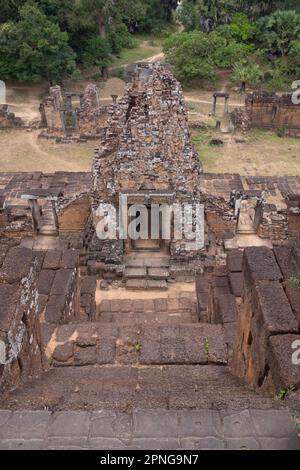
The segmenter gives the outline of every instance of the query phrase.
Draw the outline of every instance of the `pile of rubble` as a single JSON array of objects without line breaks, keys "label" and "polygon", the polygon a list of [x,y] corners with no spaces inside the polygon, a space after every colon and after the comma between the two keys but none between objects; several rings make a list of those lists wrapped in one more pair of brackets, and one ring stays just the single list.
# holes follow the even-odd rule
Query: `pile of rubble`
[{"label": "pile of rubble", "polygon": [[232,123],[234,127],[239,129],[244,132],[247,132],[251,127],[251,121],[247,111],[246,107],[237,107],[231,112],[230,117]]},{"label": "pile of rubble", "polygon": [[21,128],[25,127],[25,123],[24,122],[20,117],[16,117],[14,113],[10,111],[9,105],[5,104],[0,107],[0,129]]}]

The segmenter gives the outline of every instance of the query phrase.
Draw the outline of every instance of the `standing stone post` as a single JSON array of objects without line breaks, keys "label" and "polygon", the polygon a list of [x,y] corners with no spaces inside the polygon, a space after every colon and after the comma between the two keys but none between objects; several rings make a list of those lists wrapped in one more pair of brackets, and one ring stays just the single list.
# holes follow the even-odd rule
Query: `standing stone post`
[{"label": "standing stone post", "polygon": [[224,111],[224,115],[227,115],[229,112],[229,97],[226,96],[225,99]]},{"label": "standing stone post", "polygon": [[217,99],[216,95],[215,94],[213,97],[213,108],[212,113],[215,117],[216,113]]},{"label": "standing stone post", "polygon": [[111,96],[114,107],[115,106],[117,105],[117,101],[118,95],[112,94]]},{"label": "standing stone post", "polygon": [[40,207],[38,203],[37,199],[29,199],[28,202],[31,209],[32,215],[33,225],[33,229],[35,234],[40,230],[41,216],[41,212]]}]

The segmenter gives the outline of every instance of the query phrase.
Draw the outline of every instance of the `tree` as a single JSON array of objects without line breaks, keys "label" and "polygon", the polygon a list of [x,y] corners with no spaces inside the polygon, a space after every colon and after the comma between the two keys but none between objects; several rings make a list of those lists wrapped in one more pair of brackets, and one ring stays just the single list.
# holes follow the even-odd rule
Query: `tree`
[{"label": "tree", "polygon": [[51,21],[59,25],[60,29],[64,31],[70,31],[70,23],[75,10],[76,10],[76,0],[36,0],[38,7],[47,17]]},{"label": "tree", "polygon": [[294,11],[289,10],[287,11],[277,11],[270,15],[271,16],[264,17],[257,21],[257,45],[268,52],[270,54],[284,56],[288,54],[292,41],[297,40],[300,35],[300,14],[298,14]]},{"label": "tree", "polygon": [[184,0],[178,10],[178,20],[182,22],[186,31],[197,29],[201,29],[206,32],[210,32],[220,25],[225,25],[230,23],[235,13],[244,14],[252,21],[264,16],[268,15],[279,9],[286,10],[291,9],[300,11],[299,0]]},{"label": "tree", "polygon": [[166,13],[161,0],[141,0],[145,8],[144,16],[136,23],[135,31],[151,32],[160,32],[166,23]]},{"label": "tree", "polygon": [[179,6],[176,12],[176,18],[178,22],[182,23],[186,32],[196,29],[199,23],[196,9],[195,4],[188,1],[183,2],[180,6]]},{"label": "tree", "polygon": [[81,58],[82,63],[87,66],[92,66],[97,65],[101,70],[103,75],[105,74],[105,70],[111,63],[111,51],[110,46],[108,40],[104,39],[97,35],[93,35],[86,39],[84,46],[84,51]]},{"label": "tree", "polygon": [[26,0],[0,0],[0,23],[5,23],[11,21],[15,21],[20,18],[19,17],[19,11],[20,7],[24,4]]},{"label": "tree", "polygon": [[187,30],[190,30],[195,28],[200,29],[205,32],[209,32],[215,29],[219,25],[229,23],[234,13],[238,11],[237,4],[237,0],[184,0],[179,10],[178,17],[179,21],[182,21]]},{"label": "tree", "polygon": [[240,92],[245,94],[246,90],[246,85],[250,85],[254,86],[258,84],[262,76],[262,73],[259,66],[255,64],[248,63],[244,61],[242,61],[235,64],[233,68],[232,79],[235,82],[240,84]]},{"label": "tree", "polygon": [[75,55],[68,43],[68,33],[60,31],[59,26],[49,21],[45,15],[40,11],[35,3],[27,2],[20,10],[20,20],[16,23],[7,23],[2,25],[0,31],[0,73],[7,77],[11,77],[26,81],[39,81],[46,78],[49,82],[60,80],[63,76],[72,74],[76,70]]},{"label": "tree", "polygon": [[244,45],[236,43],[235,41],[228,41],[216,31],[208,34],[201,31],[177,33],[170,36],[164,43],[164,50],[168,62],[173,66],[176,76],[181,80],[186,82],[192,79],[203,79],[214,80],[216,76],[216,72],[218,68],[231,68],[236,61],[242,59],[246,54]]},{"label": "tree", "polygon": [[293,41],[292,41],[288,56],[289,60],[289,70],[293,73],[295,74],[295,78],[298,79],[300,78],[300,39],[297,40]]},{"label": "tree", "polygon": [[147,0],[80,0],[77,7],[78,8],[79,20],[91,27],[93,23],[97,25],[99,34],[102,38],[106,38],[112,29],[116,29],[117,27],[122,28],[122,25],[132,26],[145,17],[147,8]]},{"label": "tree", "polygon": [[255,33],[255,27],[253,24],[244,13],[236,13],[233,17],[231,22],[228,26],[232,38],[238,42],[243,42],[247,43],[252,40]]},{"label": "tree", "polygon": [[176,9],[178,2],[177,0],[160,0],[162,5],[165,12],[165,16],[167,21],[170,21],[172,17],[172,11]]},{"label": "tree", "polygon": [[102,38],[106,38],[107,32],[107,27],[111,20],[113,13],[113,9],[115,4],[115,0],[81,0],[78,5],[78,12],[82,17],[83,21],[88,24],[94,21],[97,25],[99,34]]}]

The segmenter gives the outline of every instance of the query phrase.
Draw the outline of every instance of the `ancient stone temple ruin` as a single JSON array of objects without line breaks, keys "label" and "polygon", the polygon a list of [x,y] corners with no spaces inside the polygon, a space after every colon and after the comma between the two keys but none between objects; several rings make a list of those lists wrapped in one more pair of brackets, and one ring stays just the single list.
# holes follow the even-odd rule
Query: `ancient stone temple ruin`
[{"label": "ancient stone temple ruin", "polygon": [[[1,407],[6,409],[91,410],[105,409],[126,412],[136,409],[169,410],[198,409],[229,410],[289,408],[300,413],[300,368],[292,360],[293,348],[300,336],[300,176],[268,177],[205,173],[191,142],[186,109],[180,85],[168,69],[159,64],[138,65],[123,98],[109,105],[90,173],[0,173],[0,367]],[[159,217],[158,237],[123,238],[117,224],[135,203],[147,208],[163,205],[174,206],[181,203],[204,207],[204,235],[198,248],[189,240],[162,236],[163,222]],[[61,97],[57,88],[58,98],[53,95],[44,111],[51,128],[62,129],[61,113],[55,110],[54,102]],[[99,238],[98,224],[108,220],[116,227],[116,238]],[[88,123],[96,123],[100,115],[97,102],[90,99],[94,110]],[[288,391],[283,402],[273,399],[283,389]],[[106,219],[111,207],[115,209],[111,219]],[[149,214],[148,232],[152,227],[152,218]]]},{"label": "ancient stone temple ruin", "polygon": [[[107,120],[109,107],[100,104],[100,91],[96,85],[89,84],[83,93],[65,91],[58,85],[50,88],[49,94],[40,105],[41,122],[40,127],[45,129],[40,134],[40,138],[54,139],[59,142],[82,141],[89,139],[100,139],[102,130]],[[113,102],[116,100],[116,96],[112,96]]]},{"label": "ancient stone temple ruin", "polygon": [[[170,205],[178,203],[194,204],[202,202],[199,180],[202,170],[199,158],[191,142],[188,126],[186,109],[180,85],[164,67],[158,66],[151,68],[142,65],[137,68],[133,83],[129,86],[124,97],[112,111],[104,137],[99,148],[95,153],[92,170],[93,183],[91,197],[94,225],[98,222],[97,208],[102,204],[115,204],[119,215],[127,211],[132,204],[142,204],[148,207],[150,212],[151,205]],[[171,235],[169,240],[163,240],[160,236],[155,240],[124,241],[120,240],[103,243],[99,242],[96,232],[91,247],[92,254],[97,253],[97,260],[106,262],[114,256],[114,264],[124,264],[124,255],[138,250],[159,251],[166,256],[170,256],[172,262],[181,264],[198,259],[202,255],[193,249],[189,250],[188,243],[181,240],[174,240]],[[159,227],[160,235],[163,227]],[[149,233],[151,228],[149,223]]]},{"label": "ancient stone temple ruin", "polygon": [[292,136],[300,136],[300,103],[294,102],[292,93],[280,96],[275,93],[267,92],[254,92],[246,95],[245,106],[235,109],[232,114],[232,118],[233,124],[238,126],[245,130],[252,128],[262,128],[276,130],[281,130],[284,134]]}]

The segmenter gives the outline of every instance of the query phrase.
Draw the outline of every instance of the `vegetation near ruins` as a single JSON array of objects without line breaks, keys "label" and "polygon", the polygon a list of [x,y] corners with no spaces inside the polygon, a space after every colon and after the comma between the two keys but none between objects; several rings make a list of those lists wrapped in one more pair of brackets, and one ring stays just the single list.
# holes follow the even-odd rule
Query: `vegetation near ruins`
[{"label": "vegetation near ruins", "polygon": [[107,67],[112,63],[113,57],[118,55],[125,48],[133,48],[135,44],[134,35],[138,33],[156,33],[171,22],[172,10],[176,5],[177,1],[143,0],[121,0],[117,2],[110,0],[18,0],[14,1],[0,0],[0,75],[5,78],[14,78],[19,80],[34,81],[46,80],[51,81],[58,81],[67,76],[79,77],[81,68],[93,66],[99,67],[104,75]]},{"label": "vegetation near ruins", "polygon": [[192,81],[213,82],[217,80],[219,70],[226,69],[230,71],[230,79],[244,90],[247,85],[257,86],[263,83],[272,89],[285,89],[300,73],[300,7],[298,1],[213,0],[185,0],[177,7],[177,0],[121,0],[117,2],[110,0],[18,0],[12,1],[0,0],[0,74],[2,78],[36,82],[43,80],[57,82],[67,77],[79,78],[85,69],[96,66],[105,78],[109,66],[126,50],[135,49],[142,34],[150,34],[153,38],[163,40],[163,49],[178,78],[189,86]]}]

